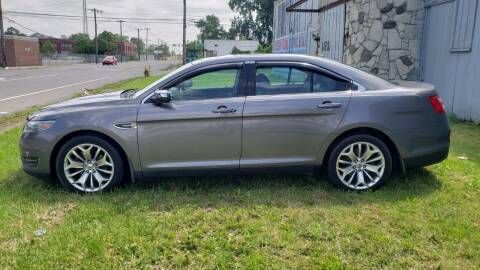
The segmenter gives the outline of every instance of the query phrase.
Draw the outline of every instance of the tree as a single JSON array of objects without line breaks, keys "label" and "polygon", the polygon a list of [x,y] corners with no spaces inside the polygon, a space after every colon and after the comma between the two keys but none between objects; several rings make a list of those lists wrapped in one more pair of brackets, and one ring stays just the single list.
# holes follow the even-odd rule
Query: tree
[{"label": "tree", "polygon": [[232,23],[230,34],[246,39],[251,39],[256,38],[263,46],[267,46],[271,44],[273,39],[273,0],[229,0],[229,7],[240,15],[236,16]]},{"label": "tree", "polygon": [[142,39],[138,40],[136,37],[132,37],[130,40],[130,42],[135,44],[137,45],[137,49],[138,53],[143,54],[141,53],[145,53],[144,52],[145,45]]},{"label": "tree", "polygon": [[54,46],[51,42],[47,40],[47,41],[42,44],[40,50],[41,53],[48,54],[52,54],[56,51]]},{"label": "tree", "polygon": [[91,39],[90,38],[88,34],[80,33],[76,33],[78,34],[72,34],[69,39],[74,39],[75,43],[73,50],[76,53],[82,53],[87,54],[96,52],[95,51],[95,45]]},{"label": "tree", "polygon": [[227,33],[220,23],[219,18],[214,15],[208,15],[203,19],[202,19],[195,23],[196,27],[198,27],[200,31],[198,38],[203,41],[206,39],[223,39],[227,38]]},{"label": "tree", "polygon": [[98,50],[99,54],[115,54],[117,51],[117,46],[115,42],[115,38],[114,34],[108,31],[104,31],[98,35]]},{"label": "tree", "polygon": [[5,35],[9,35],[22,36],[26,36],[26,35],[22,33],[17,29],[13,27],[8,27],[6,31],[5,30]]}]

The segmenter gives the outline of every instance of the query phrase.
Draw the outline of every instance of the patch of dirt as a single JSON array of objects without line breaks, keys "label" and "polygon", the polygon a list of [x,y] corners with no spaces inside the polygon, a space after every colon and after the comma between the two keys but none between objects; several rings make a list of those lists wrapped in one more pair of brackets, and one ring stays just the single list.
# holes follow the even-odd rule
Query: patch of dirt
[{"label": "patch of dirt", "polygon": [[75,209],[76,205],[72,203],[68,203],[65,205],[58,205],[47,210],[39,213],[37,214],[37,218],[39,222],[43,224],[47,227],[63,223],[64,220],[67,215]]},{"label": "patch of dirt", "polygon": [[23,123],[25,122],[6,122],[0,129],[0,133],[3,133],[7,131],[15,128],[20,127],[25,124]]}]

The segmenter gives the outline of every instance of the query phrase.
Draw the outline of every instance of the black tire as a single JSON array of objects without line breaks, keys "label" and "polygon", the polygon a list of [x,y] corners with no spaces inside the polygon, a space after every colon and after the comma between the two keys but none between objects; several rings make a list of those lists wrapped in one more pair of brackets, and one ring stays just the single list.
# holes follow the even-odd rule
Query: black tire
[{"label": "black tire", "polygon": [[[341,189],[348,190],[356,191],[375,190],[379,188],[387,182],[391,175],[392,171],[392,157],[390,152],[388,148],[383,141],[371,135],[365,134],[361,134],[357,135],[354,135],[344,138],[336,143],[333,147],[328,158],[327,171],[330,182]],[[367,143],[371,144],[375,146],[380,150],[383,155],[384,159],[384,167],[382,175],[377,182],[368,180],[366,181],[370,181],[371,186],[362,188],[354,188],[348,185],[341,180],[337,172],[337,161],[339,156],[342,152],[345,149],[349,146],[356,143]]]},{"label": "black tire", "polygon": [[64,171],[64,164],[66,156],[71,149],[83,144],[92,144],[103,148],[110,156],[114,167],[113,176],[109,183],[103,188],[101,190],[95,191],[97,193],[111,190],[117,186],[123,181],[125,173],[125,165],[119,151],[110,143],[106,140],[96,136],[90,135],[81,136],[75,137],[66,142],[60,149],[56,158],[55,167],[58,179],[62,185],[71,191],[82,193],[89,193],[88,191],[82,190],[76,187],[68,181],[67,177]]}]

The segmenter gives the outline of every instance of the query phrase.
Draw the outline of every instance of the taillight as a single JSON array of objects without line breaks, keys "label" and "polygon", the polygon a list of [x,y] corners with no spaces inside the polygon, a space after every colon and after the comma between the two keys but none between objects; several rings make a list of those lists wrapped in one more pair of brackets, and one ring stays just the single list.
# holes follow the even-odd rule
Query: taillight
[{"label": "taillight", "polygon": [[430,96],[429,99],[431,104],[435,111],[435,112],[440,113],[445,113],[445,107],[442,102],[440,97],[438,96]]}]

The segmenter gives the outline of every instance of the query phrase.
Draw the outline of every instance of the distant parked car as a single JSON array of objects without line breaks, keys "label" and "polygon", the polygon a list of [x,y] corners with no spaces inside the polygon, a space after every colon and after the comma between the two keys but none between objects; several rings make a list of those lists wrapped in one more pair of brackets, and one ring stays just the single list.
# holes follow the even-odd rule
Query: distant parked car
[{"label": "distant parked car", "polygon": [[118,63],[118,62],[115,56],[107,56],[103,59],[102,64],[105,65],[117,65]]},{"label": "distant parked car", "polygon": [[388,180],[394,167],[403,172],[409,168],[437,163],[448,157],[450,129],[443,105],[432,85],[420,83],[400,86],[351,67],[326,59],[295,55],[249,55],[211,58],[185,65],[140,91],[131,90],[79,98],[44,108],[29,117],[20,141],[22,163],[25,171],[35,176],[56,177],[65,187],[77,192],[97,192],[111,189],[124,181],[177,175],[271,173],[315,173],[324,169],[333,183],[345,189],[358,191],[378,188]]}]

